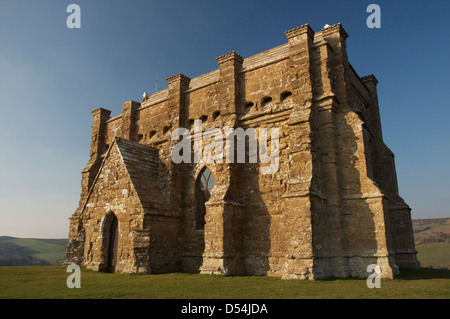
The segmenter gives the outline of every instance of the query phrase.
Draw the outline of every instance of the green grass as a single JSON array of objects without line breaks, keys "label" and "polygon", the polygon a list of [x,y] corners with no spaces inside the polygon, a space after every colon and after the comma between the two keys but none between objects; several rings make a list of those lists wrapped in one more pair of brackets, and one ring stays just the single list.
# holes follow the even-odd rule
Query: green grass
[{"label": "green grass", "polygon": [[384,299],[433,298],[450,299],[450,270],[442,270],[425,269],[417,270],[404,270],[395,280],[381,279],[381,288],[367,288],[365,279],[335,279],[319,281],[282,280],[270,277],[232,276],[228,277],[207,275],[179,273],[151,275],[108,274],[82,269],[81,276],[81,289],[69,289],[66,285],[67,277],[71,274],[66,272],[66,268],[58,266],[17,266],[13,267],[0,267],[0,298],[12,298],[16,299],[37,298],[42,299],[85,298],[119,298],[198,299],[292,299],[319,298],[323,299],[350,298]]},{"label": "green grass", "polygon": [[418,252],[417,258],[418,258],[422,266],[435,265],[441,265],[445,266],[450,267],[450,243],[428,243],[426,244],[417,245],[415,247]]}]

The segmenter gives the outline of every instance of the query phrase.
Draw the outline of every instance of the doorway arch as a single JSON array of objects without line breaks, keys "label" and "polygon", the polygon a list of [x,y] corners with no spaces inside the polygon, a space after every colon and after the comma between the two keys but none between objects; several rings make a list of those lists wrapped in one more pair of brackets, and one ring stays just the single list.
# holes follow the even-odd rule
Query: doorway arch
[{"label": "doorway arch", "polygon": [[118,220],[116,216],[112,211],[106,217],[104,227],[104,231],[105,267],[105,271],[112,273],[116,271],[117,260],[118,250],[118,242],[119,224]]}]

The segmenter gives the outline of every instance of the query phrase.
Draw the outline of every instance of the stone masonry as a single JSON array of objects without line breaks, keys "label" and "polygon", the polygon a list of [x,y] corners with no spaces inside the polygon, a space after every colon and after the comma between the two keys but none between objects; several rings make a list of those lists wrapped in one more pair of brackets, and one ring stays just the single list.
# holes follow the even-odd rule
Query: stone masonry
[{"label": "stone masonry", "polygon": [[[401,268],[418,268],[409,207],[399,195],[393,153],[383,142],[377,93],[377,79],[372,75],[360,77],[348,61],[346,50],[347,32],[339,23],[315,33],[308,24],[286,32],[287,43],[245,59],[235,52],[217,58],[219,69],[192,79],[180,73],[168,78],[168,88],[146,97],[140,102],[124,102],[122,114],[112,117],[104,107],[94,110],[89,162],[82,172],[82,191],[78,208],[70,218],[69,243],[67,247],[66,264],[75,263],[95,270],[106,271],[114,259],[114,271],[131,273],[198,272],[204,274],[277,276],[286,279],[321,279],[329,277],[368,277],[366,270],[369,264],[379,264],[382,278],[393,278]],[[170,137],[173,130],[180,127],[187,128],[194,134],[193,122],[199,119],[203,121],[203,130],[210,128],[279,128],[279,170],[273,174],[261,174],[262,163],[175,163],[170,156],[176,141]],[[197,184],[204,167],[209,168],[215,183],[205,204],[204,227],[199,227],[197,215],[199,207]],[[110,229],[117,218],[118,236],[115,240]],[[113,241],[118,248],[112,250]]]}]

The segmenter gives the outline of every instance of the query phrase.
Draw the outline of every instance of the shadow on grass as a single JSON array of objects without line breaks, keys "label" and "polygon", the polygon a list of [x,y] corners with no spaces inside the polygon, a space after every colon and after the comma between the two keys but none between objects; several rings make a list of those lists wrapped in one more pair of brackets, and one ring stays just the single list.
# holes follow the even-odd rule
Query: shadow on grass
[{"label": "shadow on grass", "polygon": [[[450,279],[450,269],[442,269],[424,268],[419,269],[400,269],[400,274],[394,277],[394,280],[415,280],[436,279]],[[349,277],[345,278],[329,277],[330,278],[321,279],[317,281],[325,281],[323,282],[332,281],[344,281],[359,280],[364,281],[368,278]]]},{"label": "shadow on grass", "polygon": [[[150,276],[155,278],[159,277],[163,278],[169,275],[174,277],[181,276],[185,278],[192,277],[202,278],[210,280],[221,280],[225,278],[241,279],[250,278],[262,278],[265,280],[282,280],[277,277],[255,276],[237,276],[231,275],[227,276],[215,275],[200,275],[197,273],[182,273],[175,272],[147,274],[133,274],[117,272],[118,273],[108,273],[95,271],[81,267],[83,272],[94,274],[103,274],[107,276],[118,276],[143,277]],[[422,268],[420,269],[400,269],[400,274],[394,277],[394,280],[415,280],[438,279],[450,279],[450,269],[445,269]],[[359,278],[355,277],[341,278],[332,277],[328,278],[322,279],[316,281],[327,281],[358,280],[364,281],[368,278]]]},{"label": "shadow on grass", "polygon": [[400,269],[400,273],[399,275],[395,277],[395,279],[410,280],[436,279],[450,279],[450,270],[446,269],[421,268],[416,270],[410,269]]}]

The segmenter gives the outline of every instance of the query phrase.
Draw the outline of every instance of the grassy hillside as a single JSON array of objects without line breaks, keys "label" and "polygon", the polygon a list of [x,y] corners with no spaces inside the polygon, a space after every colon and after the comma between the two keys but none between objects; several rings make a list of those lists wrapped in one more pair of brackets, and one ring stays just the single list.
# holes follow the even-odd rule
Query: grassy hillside
[{"label": "grassy hillside", "polygon": [[419,252],[417,256],[420,262],[422,267],[445,268],[450,269],[450,218],[435,218],[431,219],[421,219],[413,220],[413,226],[416,249]]},{"label": "grassy hillside", "polygon": [[450,243],[450,218],[435,218],[431,219],[421,219],[413,220],[413,227],[414,231],[415,241],[417,245],[431,243]]},{"label": "grassy hillside", "polygon": [[[334,299],[426,299],[431,298],[450,299],[450,269],[440,269],[401,270],[401,274],[393,280],[381,280],[381,289],[368,289],[364,279],[332,279],[320,281],[286,281],[271,277],[209,276],[196,274],[176,273],[152,275],[109,274],[82,269],[81,276],[81,289],[69,289],[66,285],[66,280],[70,274],[66,272],[66,268],[60,266],[64,259],[67,239],[43,239],[0,237],[0,265],[5,267],[0,267],[0,299],[45,298],[121,298],[194,299],[198,298],[213,299]],[[450,223],[450,218],[442,219],[414,220],[413,224],[419,261],[423,267],[450,268],[450,243],[446,237]],[[59,266],[38,266],[54,264]],[[8,263],[17,267],[7,267]]]},{"label": "grassy hillside", "polygon": [[65,250],[68,240],[66,239],[43,239],[23,238],[19,238],[4,236],[0,237],[0,266],[33,265],[59,265],[63,262],[65,254]]},{"label": "grassy hillside", "polygon": [[443,268],[450,268],[450,243],[427,243],[425,244],[421,244],[416,246],[416,250],[418,251],[418,255],[417,255],[422,267]]}]

